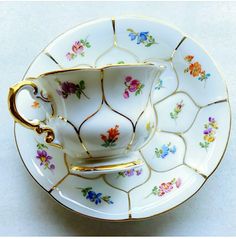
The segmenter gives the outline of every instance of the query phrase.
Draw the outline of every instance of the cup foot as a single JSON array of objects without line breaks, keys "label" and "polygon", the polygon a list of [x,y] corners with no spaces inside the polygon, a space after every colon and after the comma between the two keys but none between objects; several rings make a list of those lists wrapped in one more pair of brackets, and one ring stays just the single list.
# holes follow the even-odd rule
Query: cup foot
[{"label": "cup foot", "polygon": [[105,174],[119,172],[127,170],[141,166],[144,163],[139,153],[137,152],[133,152],[125,155],[121,155],[114,157],[105,158],[87,159],[74,159],[69,157],[68,160],[70,164],[70,172],[74,174],[82,174],[80,173],[87,174]]}]

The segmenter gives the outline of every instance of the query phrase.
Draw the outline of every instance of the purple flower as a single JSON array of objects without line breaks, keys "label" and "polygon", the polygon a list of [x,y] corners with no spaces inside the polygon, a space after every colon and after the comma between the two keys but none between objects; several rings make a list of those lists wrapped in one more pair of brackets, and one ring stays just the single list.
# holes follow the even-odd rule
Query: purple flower
[{"label": "purple flower", "polygon": [[208,120],[210,121],[208,122],[214,123],[215,122],[215,118],[211,117],[210,116]]},{"label": "purple flower", "polygon": [[125,175],[128,176],[133,176],[134,174],[134,169],[130,169],[130,170],[125,171]]},{"label": "purple flower", "polygon": [[136,171],[136,175],[138,176],[142,174],[142,168]]},{"label": "purple flower", "polygon": [[53,157],[49,156],[45,150],[37,150],[37,154],[36,158],[40,160],[41,161],[40,165],[42,165],[46,163],[49,163],[49,160],[53,159],[51,158]]},{"label": "purple flower", "polygon": [[209,128],[205,130],[202,132],[206,135],[210,134],[212,132],[212,128]]},{"label": "purple flower", "polygon": [[75,84],[67,81],[65,83],[64,81],[61,85],[61,90],[65,92],[66,93],[71,94],[75,93],[77,88]]}]

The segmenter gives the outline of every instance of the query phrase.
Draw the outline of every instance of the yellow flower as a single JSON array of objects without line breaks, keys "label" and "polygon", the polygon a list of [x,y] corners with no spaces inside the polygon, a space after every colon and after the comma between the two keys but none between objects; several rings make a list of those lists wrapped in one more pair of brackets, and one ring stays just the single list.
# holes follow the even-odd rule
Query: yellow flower
[{"label": "yellow flower", "polygon": [[205,141],[210,142],[208,143],[214,142],[215,138],[214,137],[209,135],[205,135],[204,138]]}]

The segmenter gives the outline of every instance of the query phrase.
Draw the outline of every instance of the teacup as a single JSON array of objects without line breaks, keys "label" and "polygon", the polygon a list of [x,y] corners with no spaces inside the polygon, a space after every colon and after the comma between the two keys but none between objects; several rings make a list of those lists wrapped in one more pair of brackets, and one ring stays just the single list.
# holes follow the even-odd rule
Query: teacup
[{"label": "teacup", "polygon": [[[111,65],[100,68],[77,68],[54,71],[45,73],[35,78],[29,78],[11,87],[9,91],[9,109],[15,121],[28,128],[33,130],[39,134],[46,133],[45,142],[49,144],[60,148],[67,154],[74,158],[77,163],[72,169],[82,171],[116,171],[140,165],[142,161],[136,151],[146,143],[153,130],[156,126],[156,118],[150,96],[153,88],[153,84],[164,68],[150,63],[145,64],[121,65]],[[46,123],[38,120],[29,121],[17,111],[16,96],[24,89],[28,90],[31,94],[32,98],[39,100],[47,114]]]}]

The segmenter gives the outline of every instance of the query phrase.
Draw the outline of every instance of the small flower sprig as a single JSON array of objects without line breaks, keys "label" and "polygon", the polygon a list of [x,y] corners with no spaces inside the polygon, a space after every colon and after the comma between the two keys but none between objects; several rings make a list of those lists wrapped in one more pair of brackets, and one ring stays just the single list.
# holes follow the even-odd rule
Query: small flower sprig
[{"label": "small flower sprig", "polygon": [[176,104],[176,105],[172,112],[170,112],[170,116],[171,118],[176,120],[177,119],[179,114],[182,110],[183,106],[184,108],[183,100],[180,101],[180,102]]},{"label": "small flower sprig", "polygon": [[78,82],[78,84],[73,83],[68,81],[63,82],[63,83],[58,79],[56,79],[60,87],[61,88],[56,90],[58,94],[59,95],[63,97],[64,99],[68,98],[69,95],[73,95],[74,94],[80,99],[82,95],[88,99],[90,98],[84,93],[85,88],[85,82],[82,80]]},{"label": "small flower sprig", "polygon": [[118,174],[117,178],[121,177],[119,176],[126,177],[130,177],[135,175],[138,176],[142,174],[142,168],[138,169],[133,169],[135,168],[128,170],[120,172],[118,172]]},{"label": "small flower sprig", "polygon": [[162,79],[158,79],[155,86],[155,89],[160,90],[162,88],[164,88],[163,84],[163,80]]},{"label": "small flower sprig", "polygon": [[210,144],[211,143],[215,141],[216,137],[215,136],[217,128],[218,130],[218,125],[215,119],[216,118],[210,117],[208,119],[208,123],[204,124],[204,128],[203,135],[204,135],[203,137],[204,141],[199,143],[199,145],[203,148],[207,150]]},{"label": "small flower sprig", "polygon": [[136,96],[142,93],[142,89],[144,88],[144,84],[142,84],[139,80],[135,79],[131,76],[126,76],[124,82],[124,84],[126,87],[124,92],[123,95],[124,98],[127,99],[130,97],[130,93],[134,93],[135,91],[135,96]]},{"label": "small flower sprig", "polygon": [[146,196],[146,198],[152,195],[160,197],[170,192],[174,189],[174,185],[177,189],[178,188],[181,186],[182,182],[180,178],[173,178],[170,182],[164,183],[162,183],[158,186],[154,186],[150,194]]},{"label": "small flower sprig", "polygon": [[40,143],[37,143],[37,150],[38,148],[37,152],[36,159],[40,160],[40,166],[44,166],[44,169],[48,169],[52,171],[55,169],[55,165],[50,161],[54,158],[48,154],[46,150],[47,149],[49,148],[44,144]]},{"label": "small flower sprig", "polygon": [[74,42],[74,44],[72,46],[72,52],[68,52],[66,55],[67,59],[70,61],[74,59],[78,56],[80,56],[84,57],[85,55],[85,48],[90,48],[91,46],[89,42],[87,41],[87,37],[86,39],[81,39],[78,41]]},{"label": "small flower sprig", "polygon": [[107,148],[108,147],[112,147],[116,146],[116,141],[117,143],[120,134],[119,129],[119,125],[115,125],[115,127],[111,128],[107,131],[108,134],[107,135],[101,134],[100,136],[102,141],[104,141],[104,143],[100,145]]},{"label": "small flower sprig", "polygon": [[170,141],[167,145],[165,144],[164,143],[160,149],[156,148],[155,149],[155,153],[157,158],[160,158],[164,159],[169,153],[175,154],[177,149],[175,145],[171,147],[171,143]]},{"label": "small flower sprig", "polygon": [[106,202],[108,204],[113,204],[113,201],[111,201],[111,196],[102,196],[102,193],[97,193],[94,191],[92,191],[92,187],[87,187],[85,188],[78,188],[76,189],[80,189],[84,197],[91,202],[94,202],[97,206],[97,204],[101,204],[102,201]]},{"label": "small flower sprig", "polygon": [[135,32],[133,29],[129,28],[127,30],[129,33],[130,31],[129,36],[131,40],[132,41],[136,40],[137,38],[137,40],[136,44],[140,44],[140,43],[144,45],[145,47],[149,47],[155,44],[157,44],[157,43],[154,37],[150,35],[148,31],[146,32]]},{"label": "small flower sprig", "polygon": [[202,67],[200,63],[196,61],[197,62],[192,62],[194,58],[194,56],[190,55],[188,55],[184,57],[184,59],[189,65],[188,67],[184,69],[184,73],[188,73],[194,77],[198,77],[198,80],[201,81],[205,81],[211,76],[210,73],[206,73],[205,70],[202,70]]}]

